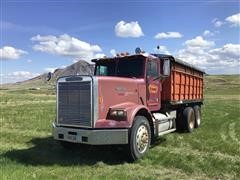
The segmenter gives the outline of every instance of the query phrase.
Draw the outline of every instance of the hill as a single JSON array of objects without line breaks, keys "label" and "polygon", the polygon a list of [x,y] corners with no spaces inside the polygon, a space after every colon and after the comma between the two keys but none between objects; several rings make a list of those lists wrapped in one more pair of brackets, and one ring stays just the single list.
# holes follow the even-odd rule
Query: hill
[{"label": "hill", "polygon": [[92,75],[94,71],[94,64],[90,64],[87,62],[83,60],[79,60],[79,61],[65,68],[61,69],[60,68],[55,70],[52,74],[52,78],[49,82],[47,81],[46,80],[48,73],[45,73],[31,79],[20,82],[15,83],[11,84],[6,84],[1,87],[4,89],[43,89],[50,89],[54,88],[55,82],[58,77],[65,76],[81,74],[82,75]]},{"label": "hill", "polygon": [[226,95],[238,95],[240,91],[240,75],[206,75],[204,79],[204,85],[206,94],[213,95],[219,94]]}]

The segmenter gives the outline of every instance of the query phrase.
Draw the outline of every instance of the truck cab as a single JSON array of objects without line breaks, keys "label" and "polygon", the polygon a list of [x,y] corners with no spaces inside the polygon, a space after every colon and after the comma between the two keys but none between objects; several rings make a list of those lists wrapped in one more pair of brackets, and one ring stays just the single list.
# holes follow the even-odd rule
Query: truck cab
[{"label": "truck cab", "polygon": [[[132,160],[140,159],[148,150],[155,137],[175,131],[178,124],[182,126],[185,124],[185,129],[190,132],[196,127],[197,119],[200,119],[200,106],[202,103],[202,99],[192,99],[192,102],[178,102],[173,99],[168,100],[166,94],[171,94],[173,91],[163,93],[165,81],[171,81],[172,77],[170,72],[174,70],[174,64],[175,60],[172,56],[162,55],[153,55],[140,52],[133,55],[123,54],[120,56],[92,60],[95,64],[94,76],[76,76],[60,77],[57,82],[57,116],[56,120],[53,124],[53,133],[54,139],[59,140],[64,147],[73,143],[77,143],[97,145],[108,145],[106,144],[127,145],[129,156]],[[195,113],[194,107],[198,107]],[[179,117],[179,123],[175,120]],[[169,82],[165,84],[168,86]]]}]

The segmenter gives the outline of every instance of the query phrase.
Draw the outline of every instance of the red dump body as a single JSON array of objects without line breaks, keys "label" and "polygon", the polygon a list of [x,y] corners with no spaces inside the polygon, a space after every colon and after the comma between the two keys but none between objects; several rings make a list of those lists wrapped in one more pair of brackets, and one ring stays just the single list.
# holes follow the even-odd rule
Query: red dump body
[{"label": "red dump body", "polygon": [[203,97],[203,72],[190,66],[191,65],[184,65],[182,61],[175,59],[176,60],[172,62],[172,66],[170,75],[162,84],[163,90],[162,88],[162,92],[161,99],[162,97],[162,102],[167,102],[174,103],[182,101],[182,102],[187,101],[202,101]]}]

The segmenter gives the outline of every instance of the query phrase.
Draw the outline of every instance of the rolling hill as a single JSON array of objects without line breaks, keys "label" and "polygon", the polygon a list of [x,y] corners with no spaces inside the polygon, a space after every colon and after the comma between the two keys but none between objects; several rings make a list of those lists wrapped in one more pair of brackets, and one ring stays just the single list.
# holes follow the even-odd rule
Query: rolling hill
[{"label": "rolling hill", "polygon": [[77,75],[77,74],[86,75],[92,75],[94,71],[94,64],[90,64],[87,62],[83,60],[79,60],[79,61],[62,69],[56,69],[52,74],[52,78],[50,81],[46,81],[46,80],[48,73],[44,73],[36,77],[20,82],[10,84],[6,84],[2,85],[2,89],[40,89],[38,88],[49,89],[54,88],[55,83],[56,79],[62,76]]}]

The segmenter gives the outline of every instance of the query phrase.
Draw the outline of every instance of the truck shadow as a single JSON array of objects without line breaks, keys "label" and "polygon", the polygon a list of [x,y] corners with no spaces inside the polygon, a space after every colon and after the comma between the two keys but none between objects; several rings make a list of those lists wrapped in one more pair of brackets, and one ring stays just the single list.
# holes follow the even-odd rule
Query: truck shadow
[{"label": "truck shadow", "polygon": [[55,164],[63,166],[80,165],[93,165],[99,162],[103,162],[110,165],[121,164],[128,161],[126,154],[123,149],[120,149],[115,146],[103,146],[77,145],[74,149],[70,150],[64,149],[58,142],[54,141],[52,137],[47,137],[45,138],[36,138],[32,139],[29,143],[33,145],[33,146],[27,149],[22,149],[12,150],[7,152],[2,156],[4,156],[12,160],[23,164],[30,165],[55,165]]}]

